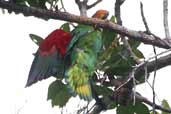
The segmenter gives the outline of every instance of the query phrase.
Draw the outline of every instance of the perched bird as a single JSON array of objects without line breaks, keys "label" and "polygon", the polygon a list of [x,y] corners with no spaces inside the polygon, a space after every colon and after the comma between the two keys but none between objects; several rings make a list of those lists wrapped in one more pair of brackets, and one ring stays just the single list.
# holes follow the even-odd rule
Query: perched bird
[{"label": "perched bird", "polygon": [[[91,81],[90,77],[91,77],[95,70],[96,60],[97,62],[97,57],[102,45],[102,41],[101,32],[95,27],[83,25],[78,25],[72,32],[74,35],[73,39],[70,44],[69,47],[72,47],[71,56],[71,65],[67,71],[66,75],[67,77],[66,79],[69,86],[72,92],[77,94],[82,98],[85,100],[89,100],[89,102],[92,98]],[[91,17],[101,19],[106,19],[109,14],[109,12],[105,10],[99,10]],[[74,46],[72,45],[75,44]]]},{"label": "perched bird", "polygon": [[29,74],[28,79],[25,87],[30,86],[34,83],[43,79],[45,79],[53,75],[60,74],[64,73],[64,64],[65,66],[64,60],[66,52],[67,47],[72,38],[72,35],[68,32],[66,32],[60,29],[56,29],[58,30],[55,30],[51,33],[41,42],[38,50],[35,55],[35,57],[32,64]]},{"label": "perched bird", "polygon": [[[40,44],[38,51],[36,53],[30,70],[29,75],[27,82],[26,87],[31,85],[39,81],[55,75],[61,75],[65,77],[68,87],[71,91],[71,92],[79,95],[82,99],[91,101],[92,97],[91,82],[91,77],[96,69],[95,68],[98,56],[98,54],[100,51],[102,47],[102,36],[101,31],[92,26],[89,26],[80,24],[76,27],[75,27],[71,33],[58,29],[49,34]],[[102,19],[106,19],[109,13],[105,10],[99,10],[91,17]]]},{"label": "perched bird", "polygon": [[[78,94],[80,98],[90,101],[92,98],[92,92],[90,82],[91,84],[91,80],[90,78],[93,74],[95,70],[95,66],[97,61],[98,53],[100,50],[102,45],[102,41],[101,32],[97,30],[93,30],[95,29],[93,27],[90,27],[88,31],[87,27],[88,28],[87,26],[80,25],[72,32],[78,32],[76,36],[72,39],[77,39],[77,41],[73,47],[72,51],[71,52],[71,65],[68,69],[66,73],[66,80],[72,93]],[[82,33],[82,28],[87,29],[87,33],[86,33],[82,35],[78,35]],[[71,42],[70,44],[72,44],[72,40]],[[77,31],[81,30],[80,31],[80,32]]]},{"label": "perched bird", "polygon": [[106,19],[108,17],[109,13],[107,10],[101,10],[103,9],[96,11],[96,13],[91,17],[101,19]]}]

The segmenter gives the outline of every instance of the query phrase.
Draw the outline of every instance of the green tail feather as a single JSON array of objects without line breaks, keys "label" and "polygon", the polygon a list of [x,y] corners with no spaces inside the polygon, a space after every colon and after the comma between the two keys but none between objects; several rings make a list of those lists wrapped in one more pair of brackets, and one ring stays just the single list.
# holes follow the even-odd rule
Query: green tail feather
[{"label": "green tail feather", "polygon": [[91,90],[89,82],[89,74],[76,64],[77,65],[72,66],[67,73],[67,74],[69,77],[68,76],[67,81],[69,85],[69,86],[73,92],[74,92],[80,96],[80,98],[83,98],[85,100],[91,100],[92,98],[91,99],[92,95]]}]

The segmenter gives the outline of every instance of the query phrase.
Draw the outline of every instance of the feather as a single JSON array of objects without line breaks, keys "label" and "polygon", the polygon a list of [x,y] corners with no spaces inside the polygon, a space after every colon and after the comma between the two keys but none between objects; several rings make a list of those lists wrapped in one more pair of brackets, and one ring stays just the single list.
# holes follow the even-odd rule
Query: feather
[{"label": "feather", "polygon": [[[50,76],[59,75],[63,75],[64,73],[65,66],[64,62],[64,58],[66,61],[65,53],[66,55],[66,49],[69,43],[72,38],[71,34],[60,29],[56,29],[51,33],[41,42],[38,50],[36,54],[32,64],[31,67],[26,85],[26,87],[30,86],[38,81],[49,78]],[[65,64],[68,65],[68,64],[69,63]]]},{"label": "feather", "polygon": [[38,81],[40,81],[44,79],[46,79],[51,76],[54,75],[59,74],[64,71],[61,71],[63,68],[64,70],[63,59],[62,57],[57,51],[51,55],[46,55],[42,56],[39,52],[40,51],[38,51],[35,56],[35,58],[33,62],[30,70],[28,79],[26,85],[26,87],[30,86]]}]

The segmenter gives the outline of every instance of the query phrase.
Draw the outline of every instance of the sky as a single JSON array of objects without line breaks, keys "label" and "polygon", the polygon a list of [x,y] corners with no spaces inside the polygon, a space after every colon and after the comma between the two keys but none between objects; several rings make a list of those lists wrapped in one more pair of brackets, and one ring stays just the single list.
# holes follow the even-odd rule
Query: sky
[{"label": "sky", "polygon": [[[47,101],[47,94],[48,86],[55,78],[50,78],[44,81],[42,81],[28,88],[24,88],[27,78],[28,74],[33,58],[32,54],[36,51],[38,47],[30,40],[29,35],[31,33],[36,34],[44,38],[51,32],[55,29],[59,27],[64,22],[59,20],[53,20],[45,21],[37,18],[31,17],[25,17],[21,14],[18,15],[12,14],[9,15],[8,13],[2,14],[2,11],[0,9],[0,73],[0,88],[1,92],[0,97],[0,104],[1,108],[0,113],[3,114],[38,114],[59,114],[61,110],[57,107],[52,108],[50,102],[51,101]],[[163,22],[162,11],[162,0],[141,0],[144,5],[144,11],[150,30],[155,34],[163,38],[164,36]],[[141,19],[139,4],[140,0],[127,0],[122,7],[122,13],[123,25],[131,29],[136,30],[145,30],[143,23]],[[171,104],[170,80],[171,80],[170,73],[171,72],[170,67],[167,67],[158,71],[157,70],[156,87],[155,85],[157,95],[160,101],[165,98]],[[97,5],[95,8],[88,11],[88,16],[91,16],[96,10],[101,9],[105,9],[110,11],[110,17],[113,13],[113,0],[103,0],[103,2]],[[152,100],[152,92],[149,88],[148,84],[144,84],[136,87],[137,91],[146,97]],[[71,13],[76,14],[80,14],[76,5],[70,5],[74,4],[74,0],[64,0],[65,8]],[[80,101],[77,97],[76,99],[71,99],[70,103],[67,104],[67,109],[73,114],[78,108]],[[143,54],[148,58],[153,55],[152,46],[140,45],[140,50],[145,53]],[[171,20],[171,13],[169,9],[169,20]],[[108,110],[107,114],[111,114],[113,112]],[[171,10],[171,4],[169,1],[169,7]],[[64,108],[64,112],[67,113],[66,108]],[[158,49],[158,53],[162,50]],[[171,26],[171,22],[169,22],[170,27]],[[151,81],[152,77],[148,80]],[[96,0],[91,0],[92,2]]]}]

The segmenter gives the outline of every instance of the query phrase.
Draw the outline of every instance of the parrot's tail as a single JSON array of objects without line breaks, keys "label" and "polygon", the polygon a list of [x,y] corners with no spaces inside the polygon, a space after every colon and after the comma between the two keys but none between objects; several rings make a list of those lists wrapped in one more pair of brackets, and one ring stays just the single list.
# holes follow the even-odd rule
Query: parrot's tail
[{"label": "parrot's tail", "polygon": [[79,67],[77,66],[79,65],[73,65],[75,66],[71,67],[67,73],[67,81],[72,92],[78,94],[81,99],[88,100],[88,101],[92,100],[92,94],[89,78],[88,73],[84,71]]}]

